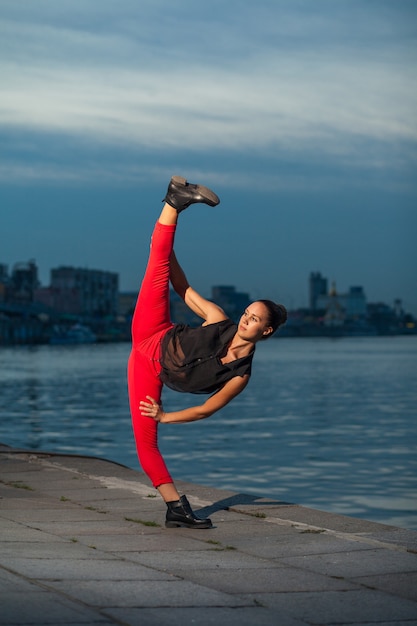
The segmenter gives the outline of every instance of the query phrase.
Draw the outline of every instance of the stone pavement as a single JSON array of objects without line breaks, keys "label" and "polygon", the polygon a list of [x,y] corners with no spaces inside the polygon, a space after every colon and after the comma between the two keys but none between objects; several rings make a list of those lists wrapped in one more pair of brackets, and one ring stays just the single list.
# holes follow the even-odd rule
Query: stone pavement
[{"label": "stone pavement", "polygon": [[105,460],[22,451],[0,446],[0,625],[139,625],[258,626],[348,625],[410,626],[417,623],[417,532],[318,511],[291,504],[179,482],[198,514],[211,517],[216,528],[208,530],[168,529],[164,527],[165,506],[142,473]]}]

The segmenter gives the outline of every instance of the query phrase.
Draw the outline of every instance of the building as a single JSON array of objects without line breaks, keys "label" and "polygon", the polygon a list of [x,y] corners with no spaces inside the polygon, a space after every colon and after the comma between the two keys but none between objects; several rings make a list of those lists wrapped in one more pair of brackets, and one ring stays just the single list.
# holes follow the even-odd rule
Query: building
[{"label": "building", "polygon": [[9,293],[8,297],[15,302],[27,304],[34,301],[34,295],[36,290],[39,286],[38,273],[38,269],[34,260],[30,260],[29,262],[22,262],[16,263],[13,267],[9,285]]},{"label": "building", "polygon": [[44,295],[37,295],[41,299],[57,312],[94,317],[116,317],[118,312],[118,285],[119,279],[118,274],[99,270],[92,270],[67,266],[63,266],[51,270],[51,277],[50,286]]},{"label": "building", "polygon": [[363,287],[359,286],[351,286],[349,290],[345,297],[345,308],[347,317],[351,319],[356,319],[365,317],[367,314],[367,301],[366,296],[364,292]]},{"label": "building", "polygon": [[183,324],[189,325],[195,327],[201,325],[203,320],[196,314],[186,305],[184,301],[174,290],[170,290],[170,314],[171,318],[174,323]]},{"label": "building", "polygon": [[9,267],[5,264],[0,263],[0,302],[5,302],[7,298],[7,292],[9,281],[8,268]]},{"label": "building", "polygon": [[345,322],[346,316],[346,311],[338,296],[335,283],[333,283],[329,293],[327,297],[326,308],[324,317],[323,322],[325,327],[332,328],[342,327]]},{"label": "building", "polygon": [[309,279],[309,304],[311,312],[315,312],[323,308],[319,305],[318,301],[321,296],[327,296],[328,292],[328,282],[326,278],[322,277],[320,272],[311,272]]},{"label": "building", "polygon": [[132,292],[123,292],[119,293],[118,298],[118,315],[125,318],[131,318],[133,315],[136,302],[138,295],[138,291]]},{"label": "building", "polygon": [[318,297],[316,301],[317,310],[327,311],[330,305],[334,309],[336,302],[339,308],[343,310],[345,319],[348,320],[356,320],[365,318],[367,315],[367,302],[363,287],[359,286],[350,287],[348,292],[344,294],[337,293],[334,282],[329,293]]},{"label": "building", "polygon": [[18,262],[14,264],[11,275],[9,275],[8,267],[5,263],[0,263],[0,302],[5,303],[13,303],[22,306],[26,306],[32,304],[35,300],[35,295],[40,283],[38,277],[38,268],[34,259],[27,262]]},{"label": "building", "polygon": [[8,267],[6,264],[0,263],[0,283],[7,283],[9,279],[8,271]]},{"label": "building", "polygon": [[248,306],[251,302],[251,300],[248,293],[237,292],[234,286],[212,286],[212,300],[222,308],[231,319],[237,322],[242,313]]}]

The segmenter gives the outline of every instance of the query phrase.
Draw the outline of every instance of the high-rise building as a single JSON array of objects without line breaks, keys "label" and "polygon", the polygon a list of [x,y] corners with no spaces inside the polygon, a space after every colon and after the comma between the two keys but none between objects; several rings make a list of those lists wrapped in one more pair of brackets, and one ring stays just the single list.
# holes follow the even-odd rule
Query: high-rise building
[{"label": "high-rise building", "polygon": [[64,266],[51,270],[51,279],[50,290],[52,306],[56,311],[73,314],[94,316],[95,317],[116,316],[118,312],[118,274],[99,270],[93,270]]},{"label": "high-rise building", "polygon": [[28,262],[22,262],[16,263],[13,267],[10,283],[12,299],[16,302],[26,303],[33,302],[35,290],[39,287],[38,273],[38,269],[35,261],[32,260]]},{"label": "high-rise building", "polygon": [[318,310],[319,307],[317,305],[319,297],[323,296],[328,294],[328,282],[326,278],[322,277],[321,272],[311,272],[309,279],[309,305],[311,310],[314,311]]},{"label": "high-rise building", "polygon": [[0,263],[0,302],[4,302],[6,300],[7,296],[7,290],[9,282],[8,267],[6,264]]}]

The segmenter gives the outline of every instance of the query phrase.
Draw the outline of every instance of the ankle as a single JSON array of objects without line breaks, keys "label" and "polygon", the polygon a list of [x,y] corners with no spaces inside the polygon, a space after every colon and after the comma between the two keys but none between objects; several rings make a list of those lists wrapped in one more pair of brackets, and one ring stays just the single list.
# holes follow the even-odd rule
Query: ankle
[{"label": "ankle", "polygon": [[163,207],[160,215],[158,219],[159,222],[164,225],[176,225],[178,220],[178,213],[176,209],[166,202]]},{"label": "ankle", "polygon": [[174,484],[175,483],[165,483],[158,486],[157,488],[159,492],[165,503],[178,501],[180,500],[180,496]]}]

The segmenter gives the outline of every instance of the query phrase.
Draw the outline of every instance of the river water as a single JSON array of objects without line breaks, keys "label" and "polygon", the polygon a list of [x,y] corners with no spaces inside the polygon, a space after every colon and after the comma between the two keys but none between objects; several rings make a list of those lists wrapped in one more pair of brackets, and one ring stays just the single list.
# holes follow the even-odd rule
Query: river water
[{"label": "river water", "polygon": [[[220,412],[201,422],[160,426],[161,449],[174,478],[262,496],[417,530],[417,336],[355,338],[273,339],[257,346],[251,383],[242,394]],[[126,364],[131,346],[122,343],[72,346],[0,347],[0,442],[14,447],[99,456],[139,469],[131,428],[126,385]],[[202,401],[205,396],[189,396],[168,390],[163,393],[165,410],[176,410]]]}]

